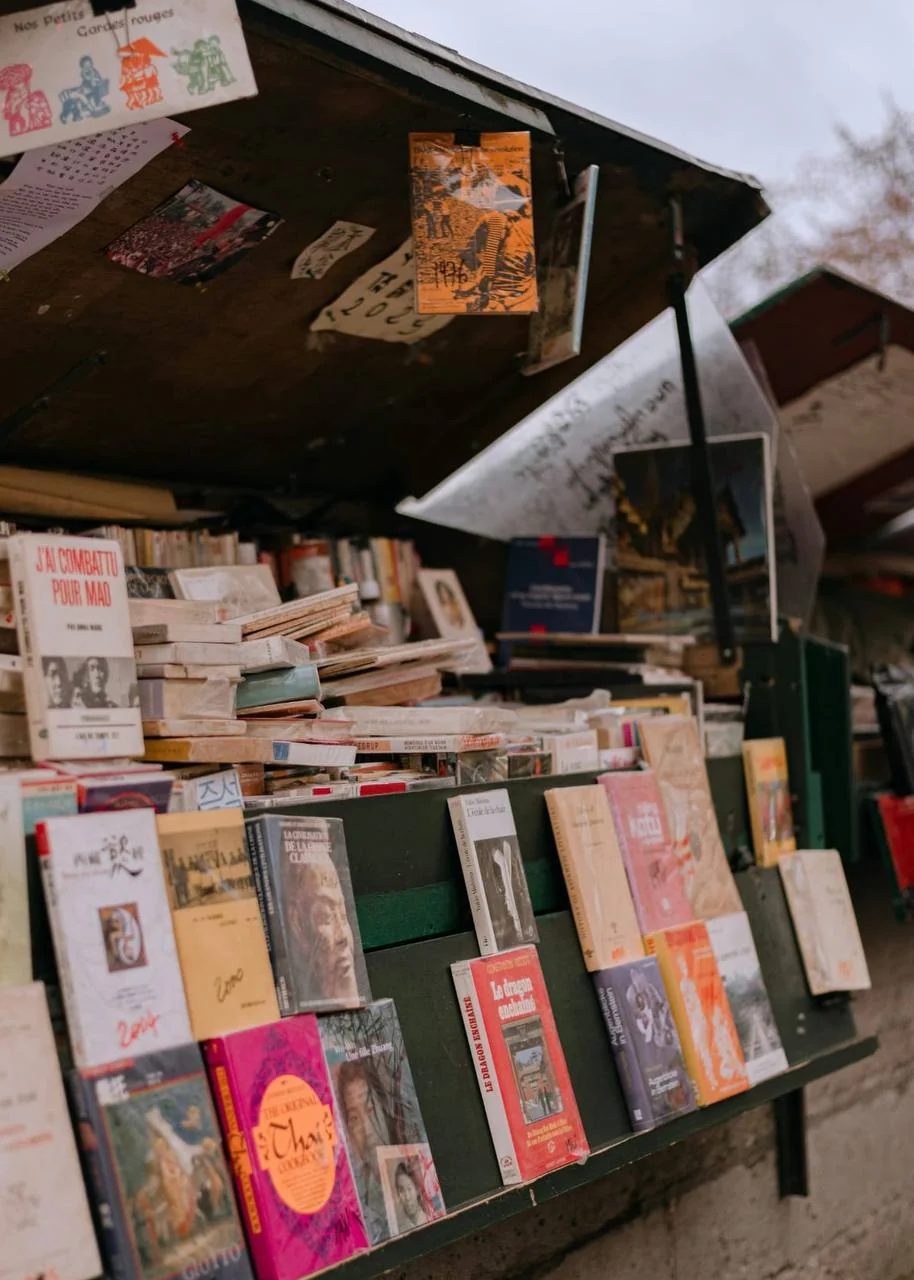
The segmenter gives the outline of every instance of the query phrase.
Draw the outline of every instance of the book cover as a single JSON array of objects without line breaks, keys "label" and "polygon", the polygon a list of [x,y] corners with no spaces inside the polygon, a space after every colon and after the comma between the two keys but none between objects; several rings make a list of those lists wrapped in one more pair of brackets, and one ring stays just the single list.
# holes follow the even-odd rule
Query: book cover
[{"label": "book cover", "polygon": [[481,954],[488,955],[539,940],[508,793],[504,788],[450,798],[448,805]]},{"label": "book cover", "polygon": [[513,538],[509,546],[501,631],[509,633],[537,632],[542,633],[597,634],[600,629],[605,568],[605,537],[599,535],[588,537]]},{"label": "book cover", "polygon": [[9,538],[9,566],[16,597],[17,628],[23,664],[32,758],[36,760],[143,755],[143,742],[136,687],[137,681],[123,562],[117,541],[23,533]]},{"label": "book cover", "polygon": [[279,1018],[279,1012],[271,966],[246,843],[242,810],[236,807],[213,811],[166,814],[157,817],[158,835],[193,1038],[201,1041]]},{"label": "book cover", "polygon": [[32,981],[31,935],[26,850],[20,779],[17,773],[0,774],[0,985],[23,985]]},{"label": "book cover", "polygon": [[746,740],[742,743],[742,751],[755,854],[760,866],[774,866],[781,854],[796,850],[785,742],[783,738]]},{"label": "book cover", "polygon": [[112,1062],[131,1052],[147,1053],[190,1041],[192,1037],[164,880],[153,812],[147,808],[46,819],[37,826],[36,837],[53,939],[76,1065],[84,1069]]},{"label": "book cover", "polygon": [[204,1051],[258,1280],[298,1280],[347,1260],[367,1247],[368,1242],[322,1050],[317,1017],[305,1015],[207,1042]]},{"label": "book cover", "polygon": [[641,720],[638,724],[643,753],[656,776],[673,841],[673,847],[682,872],[685,889],[695,918],[706,919],[742,911],[742,905],[722,842],[696,720],[692,717],[665,715]]},{"label": "book cover", "polygon": [[457,962],[450,967],[503,1182],[508,1185],[529,1181],[562,1166],[586,1159],[589,1150],[535,947],[525,946],[503,954]]},{"label": "book cover", "polygon": [[240,689],[240,682],[213,675],[202,678],[180,679],[138,678],[139,703],[143,720],[184,719],[231,719],[235,713],[236,689]]},{"label": "book cover", "polygon": [[620,771],[603,774],[598,780],[608,795],[615,828],[642,935],[690,921],[693,913],[685,892],[679,863],[676,858],[656,778],[650,770],[633,772]]},{"label": "book cover", "polygon": [[687,925],[651,934],[646,938],[647,950],[656,957],[679,1035],[686,1064],[694,1086],[699,1105],[706,1106],[747,1089],[749,1081],[735,1024],[705,923],[694,921]]},{"label": "book cover", "polygon": [[173,785],[173,778],[162,770],[141,774],[132,772],[76,779],[79,813],[88,813],[122,809],[149,808],[158,813],[164,813],[168,811]]},{"label": "book cover", "polygon": [[870,988],[871,982],[863,946],[840,855],[837,850],[800,850],[781,857],[778,865],[811,992],[818,995],[841,991],[865,990]]},{"label": "book cover", "polygon": [[190,1277],[216,1277],[220,1280],[253,1280],[202,1057],[197,1045],[189,1044],[133,1058],[126,1057],[105,1067],[72,1073],[71,1082],[84,1155],[99,1216],[106,1274],[113,1280],[186,1280]]},{"label": "book cover", "polygon": [[896,916],[901,921],[906,921],[914,912],[914,797],[882,794],[870,801],[871,810],[875,807],[874,821],[878,845],[891,879]]},{"label": "book cover", "polygon": [[479,133],[471,141],[453,133],[410,133],[410,162],[413,251],[415,255],[415,304],[418,315],[494,314],[533,314],[538,304],[533,218],[530,133],[525,132]]},{"label": "book cover", "polygon": [[763,977],[748,917],[744,911],[729,916],[717,917],[707,922],[708,933],[733,1016],[743,1053],[750,1084],[754,1085],[789,1068]]},{"label": "book cover", "polygon": [[351,1166],[369,1240],[372,1246],[441,1217],[445,1210],[436,1171],[395,1006],[392,1000],[381,1000],[359,1010],[322,1016],[319,1020],[320,1035],[349,1152]]},{"label": "book cover", "polygon": [[643,1131],[696,1108],[694,1093],[684,1062],[679,1036],[656,959],[651,956],[616,965],[594,973],[593,978],[634,1131]]},{"label": "book cover", "polygon": [[248,820],[246,827],[257,892],[266,930],[280,1010],[283,1014],[313,1010],[328,1011],[370,1003],[371,996],[362,948],[346,849],[343,821],[335,818],[265,815]]},{"label": "book cover", "polygon": [[[621,632],[693,635],[702,642],[715,640],[710,587],[703,537],[693,494],[690,444],[656,444],[613,453],[619,614]],[[762,434],[710,439],[709,450],[731,615],[738,642],[773,641],[777,635],[776,560],[774,550],[773,488],[769,438]]]},{"label": "book cover", "polygon": [[60,1280],[90,1280],[100,1274],[101,1266],[71,1125],[44,988],[39,982],[0,988],[0,1164],[0,1230],[2,1234],[0,1277],[4,1280],[24,1280],[28,1277],[56,1277]]},{"label": "book cover", "polygon": [[280,670],[246,674],[238,687],[236,703],[239,711],[278,703],[320,698],[321,689],[317,669],[313,664],[308,663]]},{"label": "book cover", "polygon": [[638,959],[645,952],[607,793],[600,785],[548,789],[544,794],[586,968],[591,971],[605,969],[622,961]]}]

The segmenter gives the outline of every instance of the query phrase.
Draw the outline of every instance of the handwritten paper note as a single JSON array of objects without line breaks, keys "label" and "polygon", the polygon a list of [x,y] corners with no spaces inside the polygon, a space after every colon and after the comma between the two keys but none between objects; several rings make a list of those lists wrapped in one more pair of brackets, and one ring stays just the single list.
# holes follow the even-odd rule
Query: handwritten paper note
[{"label": "handwritten paper note", "polygon": [[420,316],[415,309],[415,288],[412,240],[407,240],[400,248],[361,276],[319,314],[311,326],[312,331],[333,331],[376,340],[412,344],[438,330],[451,321],[452,316]]},{"label": "handwritten paper note", "polygon": [[291,273],[291,279],[321,279],[335,263],[367,242],[374,233],[375,228],[345,221],[335,221],[331,227],[302,251],[294,263]]}]

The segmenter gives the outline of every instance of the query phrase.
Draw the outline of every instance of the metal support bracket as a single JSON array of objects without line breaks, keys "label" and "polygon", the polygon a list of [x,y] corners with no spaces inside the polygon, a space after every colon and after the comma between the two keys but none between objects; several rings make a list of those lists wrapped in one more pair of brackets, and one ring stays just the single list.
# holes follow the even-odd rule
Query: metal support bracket
[{"label": "metal support bracket", "polygon": [[805,1113],[805,1096],[802,1088],[783,1095],[773,1101],[776,1141],[779,1190],[781,1198],[794,1196],[807,1198],[810,1194]]}]

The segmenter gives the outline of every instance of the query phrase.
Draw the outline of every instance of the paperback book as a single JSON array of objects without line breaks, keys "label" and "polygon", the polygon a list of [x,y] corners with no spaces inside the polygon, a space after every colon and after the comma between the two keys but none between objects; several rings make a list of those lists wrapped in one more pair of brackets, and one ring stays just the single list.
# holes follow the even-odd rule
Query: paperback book
[{"label": "paperback book", "polygon": [[600,630],[606,555],[605,537],[599,536],[516,538],[511,541],[508,557],[502,625],[502,631],[507,633],[546,632],[597,634]]},{"label": "paperback book", "polygon": [[748,917],[744,911],[729,916],[717,917],[707,922],[708,933],[733,1016],[743,1053],[750,1085],[755,1085],[788,1069],[788,1064],[762,973]]},{"label": "paperback book", "polygon": [[649,956],[616,965],[592,974],[633,1127],[637,1133],[695,1109],[694,1092],[684,1063],[679,1036],[656,958]]},{"label": "paperback book", "polygon": [[745,740],[742,745],[743,760],[751,821],[754,849],[758,863],[763,866],[774,866],[781,854],[796,850],[785,742],[783,738]]},{"label": "paperback book", "polygon": [[317,1017],[305,1015],[207,1042],[204,1051],[225,1143],[231,1155],[235,1185],[258,1280],[298,1280],[341,1263],[369,1246],[323,1053]]},{"label": "paperback book", "polygon": [[97,1070],[73,1072],[71,1081],[84,1157],[98,1210],[106,1274],[113,1280],[175,1280],[179,1277],[215,1277],[219,1280],[253,1280],[203,1061],[197,1045],[186,1045],[119,1061]]},{"label": "paperback book", "polygon": [[392,1000],[382,1000],[358,1010],[327,1015],[319,1019],[321,1040],[332,1082],[337,1112],[341,1119],[369,1243],[373,1246],[441,1217],[445,1211],[437,1175],[396,1010]]},{"label": "paperback book", "polygon": [[154,814],[149,808],[46,819],[37,826],[36,839],[75,1062],[80,1069],[103,1065],[132,1054],[163,1050],[193,1040],[158,847]]},{"label": "paperback book", "polygon": [[280,1011],[284,1015],[312,1010],[326,1011],[370,1004],[371,997],[355,907],[342,820],[334,818],[265,815],[247,820],[246,829],[258,899],[266,931]]},{"label": "paperback book", "polygon": [[782,856],[778,865],[811,992],[815,996],[841,991],[866,990],[872,985],[840,854],[835,850],[800,850]]},{"label": "paperback book", "polygon": [[525,946],[503,954],[457,962],[450,967],[503,1183],[509,1185],[530,1181],[562,1166],[585,1160],[589,1150],[535,947]]},{"label": "paperback book", "polygon": [[539,940],[507,789],[499,789],[453,797],[447,801],[469,899],[479,948],[482,955],[488,955]]}]

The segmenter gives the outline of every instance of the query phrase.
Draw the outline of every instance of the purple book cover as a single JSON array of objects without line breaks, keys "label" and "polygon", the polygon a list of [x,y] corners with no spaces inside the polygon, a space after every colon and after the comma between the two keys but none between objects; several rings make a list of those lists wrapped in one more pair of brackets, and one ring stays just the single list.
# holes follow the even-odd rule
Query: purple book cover
[{"label": "purple book cover", "polygon": [[592,974],[633,1127],[638,1132],[695,1109],[694,1093],[683,1060],[680,1042],[656,957],[649,957],[619,964]]},{"label": "purple book cover", "polygon": [[230,1158],[247,1236],[259,1280],[298,1280],[343,1262],[369,1246],[323,1055],[316,1016],[308,1013],[205,1043],[206,1060]]}]

